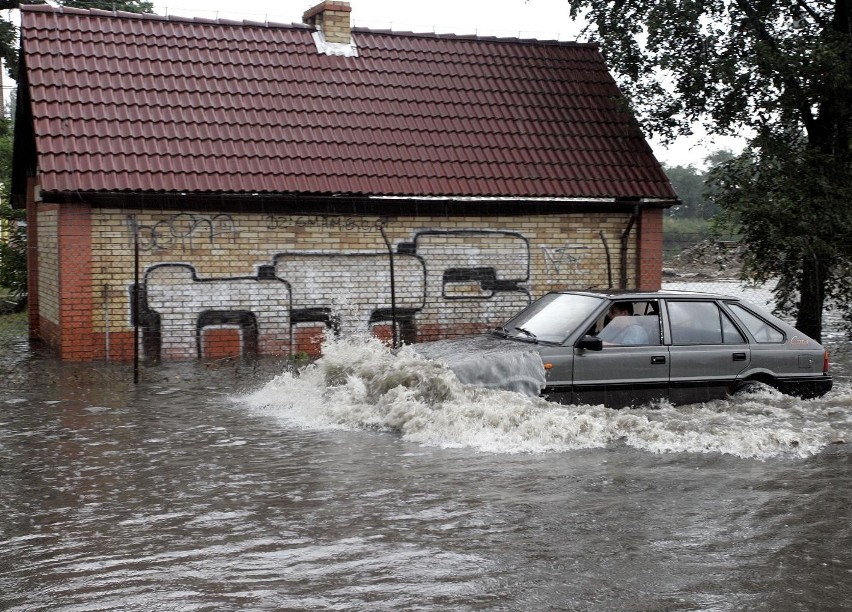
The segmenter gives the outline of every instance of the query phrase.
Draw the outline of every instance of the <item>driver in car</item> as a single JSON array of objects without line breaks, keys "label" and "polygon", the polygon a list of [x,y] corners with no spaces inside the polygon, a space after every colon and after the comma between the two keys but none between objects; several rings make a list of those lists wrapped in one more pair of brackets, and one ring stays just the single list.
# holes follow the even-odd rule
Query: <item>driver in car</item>
[{"label": "driver in car", "polygon": [[632,320],[630,304],[625,303],[614,303],[609,311],[610,323],[597,335],[605,344],[614,345],[642,345],[651,343],[648,333],[641,325]]}]

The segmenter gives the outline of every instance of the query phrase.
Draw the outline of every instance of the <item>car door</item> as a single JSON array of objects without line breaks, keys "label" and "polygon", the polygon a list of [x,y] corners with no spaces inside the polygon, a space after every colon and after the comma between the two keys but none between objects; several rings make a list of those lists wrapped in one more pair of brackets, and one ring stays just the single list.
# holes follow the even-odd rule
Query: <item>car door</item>
[{"label": "car door", "polygon": [[677,404],[695,403],[724,398],[735,389],[739,374],[749,366],[751,353],[747,340],[730,318],[714,300],[680,300],[670,299],[665,302],[667,317],[667,336],[670,340],[670,385],[669,396],[672,403]]},{"label": "car door", "polygon": [[[661,343],[661,321],[658,303],[645,301],[640,304],[634,303],[630,305],[634,314],[625,318],[631,325],[645,327],[644,344],[623,345],[605,343],[600,351],[574,348],[573,373],[573,402],[580,404],[603,404],[610,407],[639,406],[668,397],[669,365],[668,348]],[[607,337],[604,329],[599,335],[603,340]]]}]

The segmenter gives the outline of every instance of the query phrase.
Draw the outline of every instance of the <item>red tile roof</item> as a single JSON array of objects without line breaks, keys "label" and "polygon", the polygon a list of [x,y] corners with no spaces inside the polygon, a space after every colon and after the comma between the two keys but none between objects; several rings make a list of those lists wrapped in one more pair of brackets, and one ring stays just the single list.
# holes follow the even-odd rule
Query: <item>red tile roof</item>
[{"label": "red tile roof", "polygon": [[308,26],[215,21],[37,6],[22,7],[22,38],[42,192],[102,191],[268,193],[544,198],[676,197],[632,117],[621,109],[621,97],[596,45],[354,30],[357,58],[319,54]]}]

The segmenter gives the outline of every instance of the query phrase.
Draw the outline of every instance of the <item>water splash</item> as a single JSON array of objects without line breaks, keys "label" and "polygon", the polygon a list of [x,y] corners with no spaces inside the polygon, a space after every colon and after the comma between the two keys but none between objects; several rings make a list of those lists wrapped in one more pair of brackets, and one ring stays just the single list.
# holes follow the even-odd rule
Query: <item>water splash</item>
[{"label": "water splash", "polygon": [[621,444],[652,452],[722,453],[747,458],[765,459],[780,456],[805,457],[818,453],[830,443],[852,441],[852,390],[840,389],[819,400],[805,401],[782,395],[769,389],[723,401],[675,407],[665,403],[631,410],[614,410],[599,406],[564,406],[524,394],[463,384],[447,363],[438,359],[426,359],[410,346],[394,352],[373,337],[351,336],[326,340],[322,357],[297,373],[285,372],[252,393],[236,399],[255,413],[269,416],[288,425],[314,429],[376,430],[400,433],[406,440],[438,447],[465,447],[493,453],[530,453],[559,452]]},{"label": "water splash", "polygon": [[546,384],[545,370],[540,356],[534,345],[527,343],[517,343],[509,342],[487,335],[481,335],[470,338],[451,339],[418,344],[410,347],[415,354],[430,360],[439,361],[447,365],[462,383],[478,387],[500,389],[517,392],[532,397],[537,397]]}]

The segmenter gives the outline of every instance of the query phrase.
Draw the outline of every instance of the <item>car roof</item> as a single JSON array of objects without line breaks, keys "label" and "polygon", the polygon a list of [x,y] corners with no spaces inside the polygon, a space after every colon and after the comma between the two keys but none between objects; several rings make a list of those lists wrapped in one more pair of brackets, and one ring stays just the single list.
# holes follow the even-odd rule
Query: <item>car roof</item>
[{"label": "car roof", "polygon": [[646,300],[667,298],[721,299],[741,301],[740,297],[728,295],[705,292],[680,290],[640,291],[628,291],[610,290],[608,291],[558,291],[553,293],[582,295],[598,297],[605,299],[617,299]]}]

